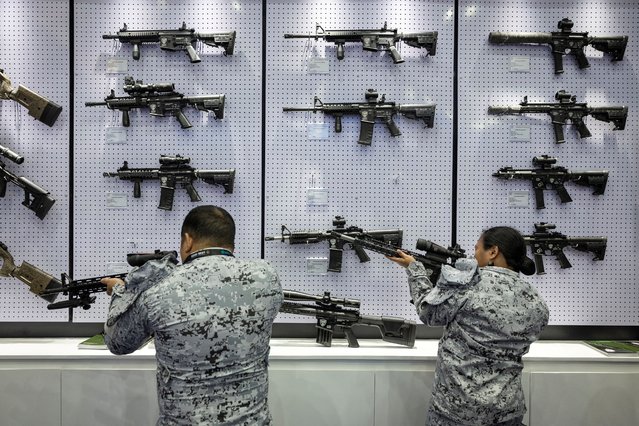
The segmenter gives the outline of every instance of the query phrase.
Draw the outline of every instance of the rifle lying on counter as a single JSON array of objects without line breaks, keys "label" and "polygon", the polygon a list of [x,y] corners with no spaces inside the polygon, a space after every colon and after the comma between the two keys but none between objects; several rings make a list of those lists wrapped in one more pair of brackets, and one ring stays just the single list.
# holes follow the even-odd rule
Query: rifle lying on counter
[{"label": "rifle lying on counter", "polygon": [[[402,318],[360,315],[360,301],[355,299],[331,297],[330,292],[324,292],[323,296],[315,295],[283,289],[284,299],[279,312],[299,315],[312,316],[317,319],[316,327],[317,331],[316,342],[324,346],[331,346],[334,332],[343,330],[347,339],[349,347],[359,347],[358,341],[352,329],[353,325],[361,325],[377,327],[381,332],[383,340],[389,342],[410,347],[414,346],[416,331],[416,323]],[[298,302],[312,302],[307,304]]]},{"label": "rifle lying on counter", "polygon": [[[35,212],[36,216],[41,219],[45,217],[55,202],[55,200],[49,196],[50,193],[25,177],[15,175],[6,169],[6,165],[0,160],[0,198],[4,198],[6,194],[7,183],[10,182],[21,188],[24,192],[24,198],[22,205]],[[3,156],[5,156],[18,164],[22,162],[23,158],[11,151],[3,151]]]},{"label": "rifle lying on counter", "polygon": [[315,113],[320,112],[335,117],[335,133],[342,133],[342,115],[360,115],[360,133],[358,143],[365,145],[371,145],[375,123],[379,119],[386,125],[392,136],[400,136],[401,132],[392,118],[398,113],[410,119],[416,119],[423,120],[426,126],[430,128],[434,127],[435,104],[397,104],[393,102],[386,102],[384,94],[378,102],[378,92],[373,89],[368,89],[365,94],[366,102],[358,103],[324,103],[315,95],[313,107],[284,107],[283,112],[298,112],[309,111]]},{"label": "rifle lying on counter", "polygon": [[607,122],[612,122],[614,126],[613,130],[624,130],[628,113],[628,106],[615,106],[591,107],[586,103],[576,103],[576,97],[563,90],[559,90],[555,95],[555,99],[559,101],[558,103],[528,103],[528,96],[525,96],[523,101],[517,106],[489,106],[488,111],[488,115],[518,115],[531,113],[536,114],[542,113],[550,115],[553,126],[555,137],[555,142],[559,144],[565,142],[563,127],[569,119],[576,128],[580,138],[590,137],[591,134],[584,122],[583,118],[589,115],[597,120]]},{"label": "rifle lying on counter", "polygon": [[193,127],[182,111],[186,107],[192,107],[200,111],[213,112],[215,119],[224,119],[225,94],[194,96],[188,97],[174,91],[174,83],[143,84],[142,80],[135,80],[130,76],[126,76],[123,89],[129,96],[117,97],[113,88],[103,102],[85,102],[85,106],[91,107],[96,106],[104,106],[112,110],[118,110],[122,112],[122,124],[125,128],[130,126],[130,119],[129,110],[134,109],[149,108],[149,115],[160,117],[175,116],[183,129]]},{"label": "rifle lying on counter", "polygon": [[555,229],[556,225],[543,222],[534,224],[535,228],[535,232],[531,235],[524,235],[524,240],[531,248],[536,266],[537,275],[545,274],[543,260],[543,256],[555,256],[563,270],[572,266],[562,250],[567,247],[571,247],[579,251],[588,252],[592,252],[595,256],[592,260],[599,261],[604,259],[607,246],[607,237],[569,237],[559,232],[551,232],[550,230]]},{"label": "rifle lying on counter", "polygon": [[209,170],[195,169],[189,165],[190,158],[178,155],[174,156],[160,155],[160,168],[129,168],[127,160],[116,172],[103,172],[104,177],[118,177],[122,180],[131,180],[134,184],[134,198],[141,198],[141,180],[159,180],[161,191],[158,209],[172,210],[176,185],[180,184],[187,192],[192,202],[201,201],[201,198],[192,183],[198,179],[212,185],[221,185],[224,189],[224,193],[233,193],[235,174],[235,169],[221,170]]},{"label": "rifle lying on counter", "polygon": [[623,59],[628,39],[628,36],[609,36],[597,37],[589,36],[587,32],[578,33],[572,32],[573,22],[567,17],[558,22],[558,28],[562,31],[546,33],[540,32],[535,33],[493,32],[489,33],[489,42],[496,44],[548,44],[551,49],[554,61],[555,74],[563,73],[563,57],[567,52],[575,56],[580,69],[588,68],[590,66],[583,49],[589,45],[598,50],[612,55],[612,61],[619,61]]},{"label": "rifle lying on counter", "polygon": [[590,186],[594,188],[593,195],[600,195],[604,194],[606,188],[609,172],[606,170],[570,171],[560,166],[552,167],[558,160],[554,157],[549,157],[548,154],[532,158],[533,164],[540,167],[537,169],[514,169],[511,167],[506,167],[502,168],[492,175],[495,177],[506,180],[519,179],[531,180],[534,189],[537,209],[545,209],[544,195],[543,190],[556,190],[562,204],[573,201],[563,184],[566,182],[573,182],[578,185],[585,186]]},{"label": "rifle lying on counter", "polygon": [[337,60],[343,60],[345,56],[344,47],[345,43],[352,43],[361,42],[363,46],[363,50],[376,52],[383,51],[389,52],[394,63],[403,63],[404,61],[397,49],[397,43],[401,41],[410,46],[418,48],[425,48],[428,55],[434,56],[436,51],[438,32],[403,33],[399,33],[397,29],[388,29],[386,21],[383,28],[379,29],[332,30],[326,30],[320,25],[316,23],[316,30],[315,34],[285,34],[284,38],[303,38],[319,40],[320,38],[326,41],[335,43],[337,50]]},{"label": "rifle lying on counter", "polygon": [[159,43],[160,49],[168,51],[186,51],[191,63],[197,63],[201,61],[195,49],[196,42],[199,41],[209,46],[222,48],[224,56],[233,55],[236,35],[236,31],[220,33],[201,33],[195,32],[195,29],[187,29],[184,21],[182,27],[176,30],[129,30],[125,23],[122,29],[115,35],[108,34],[101,37],[104,39],[117,39],[121,43],[127,43],[133,45],[133,60],[140,60],[140,48],[142,44]]},{"label": "rifle lying on counter", "polygon": [[[63,273],[60,280],[27,262],[23,262],[20,266],[16,266],[13,257],[9,252],[7,246],[0,242],[0,257],[3,263],[0,269],[0,277],[12,277],[16,278],[29,286],[30,291],[48,302],[47,309],[56,309],[81,307],[87,311],[97,298],[92,294],[106,291],[107,287],[101,283],[101,278],[117,278],[124,279],[127,274],[117,274],[76,280],[72,280],[68,275]],[[149,260],[160,259],[170,254],[177,258],[177,251],[161,251],[157,250],[153,253],[132,253],[127,255],[127,263],[133,267],[141,266]],[[59,294],[68,295],[68,300],[54,302]]]},{"label": "rifle lying on counter", "polygon": [[341,272],[342,266],[343,251],[347,245],[355,251],[361,263],[370,261],[369,257],[366,253],[360,246],[350,244],[343,239],[335,237],[335,234],[345,235],[368,240],[376,240],[399,246],[401,245],[403,233],[400,229],[366,231],[355,226],[345,227],[346,220],[340,216],[336,216],[333,222],[333,229],[326,231],[305,231],[291,232],[286,226],[282,225],[282,229],[281,236],[265,237],[265,241],[272,241],[279,240],[282,242],[288,241],[289,244],[310,244],[325,241],[329,242],[329,260],[328,271],[335,272]]},{"label": "rifle lying on counter", "polygon": [[51,127],[54,125],[62,110],[62,107],[24,86],[20,85],[16,88],[11,87],[11,81],[8,76],[4,73],[4,70],[0,69],[0,100],[13,100],[27,109],[30,116]]}]

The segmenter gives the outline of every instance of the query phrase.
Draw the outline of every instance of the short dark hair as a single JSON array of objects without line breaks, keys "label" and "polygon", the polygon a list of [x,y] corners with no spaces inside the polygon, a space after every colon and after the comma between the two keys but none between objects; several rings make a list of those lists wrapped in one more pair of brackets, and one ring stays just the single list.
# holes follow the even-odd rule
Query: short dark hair
[{"label": "short dark hair", "polygon": [[483,241],[484,249],[488,249],[496,245],[504,257],[508,265],[517,272],[521,272],[527,275],[532,275],[535,271],[535,264],[527,255],[527,250],[524,238],[516,229],[504,226],[499,226],[488,229],[483,232],[481,237]]},{"label": "short dark hair", "polygon": [[220,207],[211,205],[206,205],[193,208],[187,215],[184,220],[181,231],[182,238],[187,233],[196,241],[204,242],[213,246],[234,247],[235,231],[235,223],[232,217],[227,211]]}]

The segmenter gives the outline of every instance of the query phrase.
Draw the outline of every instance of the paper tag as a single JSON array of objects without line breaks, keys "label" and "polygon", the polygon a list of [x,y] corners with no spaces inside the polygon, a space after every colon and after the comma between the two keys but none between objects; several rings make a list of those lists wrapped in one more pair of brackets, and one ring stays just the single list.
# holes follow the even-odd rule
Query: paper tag
[{"label": "paper tag", "polygon": [[106,195],[106,204],[107,208],[124,208],[128,207],[128,195],[124,193],[117,193],[108,192]]},{"label": "paper tag", "polygon": [[511,56],[509,63],[509,68],[511,72],[530,72],[530,58],[525,56]]},{"label": "paper tag", "polygon": [[508,195],[508,206],[511,207],[521,208],[524,207],[529,207],[529,190],[522,190],[520,191],[510,191]]},{"label": "paper tag", "polygon": [[110,126],[106,128],[105,135],[105,142],[108,144],[125,144],[127,141],[127,135],[126,128],[121,126]]},{"label": "paper tag", "polygon": [[128,273],[131,269],[131,266],[127,264],[129,263],[123,262],[110,262],[112,263],[107,263],[106,274],[107,275],[112,275],[124,273]]},{"label": "paper tag", "polygon": [[530,126],[511,126],[509,137],[510,141],[530,141]]},{"label": "paper tag", "polygon": [[106,69],[106,73],[109,74],[128,73],[128,60],[126,59],[118,58],[114,57],[110,57],[107,61]]},{"label": "paper tag", "polygon": [[314,57],[309,59],[307,63],[307,74],[329,74],[329,61],[325,58],[318,57]]},{"label": "paper tag", "polygon": [[307,274],[312,275],[327,275],[328,269],[328,258],[306,258],[307,266],[306,270]]},{"label": "paper tag", "polygon": [[328,205],[328,191],[323,188],[307,188],[307,205]]},{"label": "paper tag", "polygon": [[307,138],[310,140],[324,140],[329,139],[329,123],[307,123]]}]

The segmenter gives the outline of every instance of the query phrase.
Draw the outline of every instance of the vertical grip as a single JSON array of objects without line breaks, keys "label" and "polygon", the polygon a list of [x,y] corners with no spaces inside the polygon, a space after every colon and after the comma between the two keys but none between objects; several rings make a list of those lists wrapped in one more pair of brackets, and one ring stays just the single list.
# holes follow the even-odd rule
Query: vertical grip
[{"label": "vertical grip", "polygon": [[341,133],[342,131],[342,115],[340,114],[335,114],[334,119],[335,117],[335,122],[334,129],[336,133]]},{"label": "vertical grip", "polygon": [[344,45],[344,43],[338,43],[340,42],[336,43],[337,49],[337,59],[339,60],[343,60],[345,56]]},{"label": "vertical grip", "polygon": [[8,181],[1,177],[0,178],[0,198],[1,198],[5,197],[6,193],[7,182]]},{"label": "vertical grip", "polygon": [[133,59],[135,60],[139,60],[140,58],[140,43],[133,43]]},{"label": "vertical grip", "polygon": [[534,255],[534,259],[536,267],[537,275],[544,275],[545,271],[543,261],[543,254],[541,253],[535,253]]},{"label": "vertical grip", "polygon": [[140,198],[141,196],[141,179],[135,179],[133,180],[134,186],[134,198]]},{"label": "vertical grip", "polygon": [[564,72],[563,67],[563,53],[561,52],[553,51],[554,66],[555,70],[555,74],[560,74]]},{"label": "vertical grip", "polygon": [[201,62],[201,60],[193,46],[191,44],[187,44],[186,47],[186,51],[191,63],[197,63]]},{"label": "vertical grip", "polygon": [[123,127],[130,127],[130,121],[129,110],[125,109],[123,110],[122,111],[122,123]]}]

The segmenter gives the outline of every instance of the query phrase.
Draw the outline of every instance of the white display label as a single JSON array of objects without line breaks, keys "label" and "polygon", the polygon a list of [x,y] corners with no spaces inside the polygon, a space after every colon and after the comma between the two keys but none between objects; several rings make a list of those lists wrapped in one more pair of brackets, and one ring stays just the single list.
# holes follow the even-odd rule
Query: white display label
[{"label": "white display label", "polygon": [[312,275],[326,275],[328,271],[328,258],[306,258],[307,264],[307,274]]},{"label": "white display label", "polygon": [[525,56],[514,56],[510,57],[510,61],[509,66],[511,72],[530,72],[530,58]]},{"label": "white display label", "polygon": [[106,128],[105,135],[105,140],[106,144],[125,144],[127,141],[127,132],[125,127],[119,126],[110,126]]},{"label": "white display label", "polygon": [[315,58],[310,58],[308,61],[308,74],[329,74],[329,61],[325,58],[317,57]]},{"label": "white display label", "polygon": [[127,264],[129,263],[123,262],[110,262],[112,263],[107,263],[106,274],[107,275],[113,275],[118,274],[127,273],[131,270],[131,266]]},{"label": "white display label", "polygon": [[330,127],[328,123],[307,123],[307,136],[309,140],[324,140],[329,139],[329,127]]},{"label": "white display label", "polygon": [[124,208],[128,207],[128,195],[124,193],[106,193],[106,204],[107,208]]},{"label": "white display label", "polygon": [[529,190],[523,190],[521,191],[513,191],[509,192],[508,199],[508,206],[511,207],[521,208],[524,207],[529,207]]},{"label": "white display label", "polygon": [[328,205],[328,191],[323,188],[307,188],[307,205]]},{"label": "white display label", "polygon": [[511,141],[530,141],[530,126],[512,126],[510,129],[510,133],[509,137]]},{"label": "white display label", "polygon": [[107,74],[111,74],[128,73],[128,62],[126,59],[111,57],[107,60],[106,71]]}]

